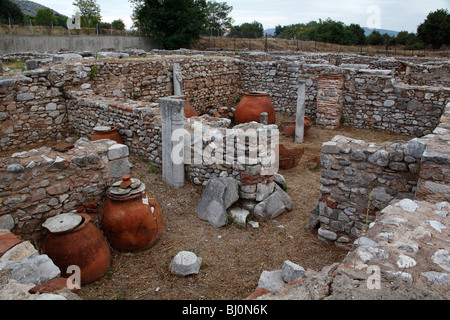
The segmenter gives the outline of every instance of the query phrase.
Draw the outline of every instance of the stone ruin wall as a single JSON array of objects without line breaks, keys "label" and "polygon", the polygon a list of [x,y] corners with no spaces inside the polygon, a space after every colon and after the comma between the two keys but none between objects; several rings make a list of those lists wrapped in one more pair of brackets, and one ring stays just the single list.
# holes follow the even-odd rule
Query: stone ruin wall
[{"label": "stone ruin wall", "polygon": [[[189,118],[186,123],[186,129],[192,135],[184,141],[190,141],[190,163],[186,165],[187,177],[193,184],[206,186],[209,180],[214,177],[231,177],[239,181],[239,197],[243,208],[253,212],[256,205],[274,192],[275,188],[275,174],[278,168],[276,161],[278,160],[272,149],[276,143],[275,139],[272,146],[272,135],[279,131],[275,125],[265,125],[255,122],[242,124],[229,128],[230,120],[202,117]],[[200,125],[203,129],[203,136],[199,142],[194,135],[195,127]],[[196,163],[196,159],[202,159],[200,163]]]},{"label": "stone ruin wall", "polygon": [[124,60],[100,60],[96,63],[100,69],[95,77],[91,88],[97,95],[120,100],[125,99],[132,99],[149,102],[155,102],[161,97],[174,95],[172,66],[175,62],[181,66],[183,81],[183,93],[192,106],[199,111],[204,111],[208,106],[233,105],[240,96],[240,80],[239,75],[240,71],[235,59],[226,58],[192,57],[181,57],[174,56],[170,57]]},{"label": "stone ruin wall", "polygon": [[393,199],[413,198],[416,190],[420,166],[420,158],[425,146],[416,140],[380,144],[370,143],[341,136],[336,136],[333,140],[322,145],[320,190],[321,196],[315,212],[320,223],[319,238],[326,241],[335,241],[339,244],[346,244],[358,236],[365,225],[373,221],[378,213]]},{"label": "stone ruin wall", "polygon": [[[450,77],[442,75],[443,70],[449,70],[448,64],[442,63],[438,67],[434,63],[430,66],[408,62],[410,68],[407,75],[403,68],[405,63],[395,60],[378,60],[372,57],[369,64],[368,57],[363,60],[366,64],[346,63],[336,66],[323,59],[311,59],[295,60],[291,59],[279,60],[251,61],[241,62],[243,69],[241,74],[243,91],[258,90],[268,91],[276,110],[283,113],[294,115],[296,111],[298,81],[304,78],[306,87],[305,114],[315,121],[319,118],[325,118],[335,119],[338,114],[337,127],[342,123],[354,127],[380,130],[415,136],[420,136],[428,134],[437,126],[450,92]],[[321,93],[326,93],[333,89],[340,98],[337,102],[341,110],[334,109],[328,114],[328,109],[318,110],[323,102],[333,98],[325,97],[321,100]],[[332,83],[332,78],[339,74],[344,77],[344,83],[336,82],[335,87],[328,85],[323,86],[328,77]],[[326,121],[322,121],[324,126],[330,126]],[[339,63],[329,57],[335,63]]]},{"label": "stone ruin wall", "polygon": [[23,148],[32,143],[40,143],[50,139],[55,139],[67,130],[66,104],[66,100],[60,87],[54,86],[51,80],[53,72],[49,70],[34,71],[24,72],[24,77],[19,80],[15,79],[8,79],[0,80],[0,150],[11,150]]},{"label": "stone ruin wall", "polygon": [[99,126],[116,126],[124,144],[128,146],[131,152],[150,160],[155,164],[160,165],[162,161],[161,132],[161,115],[157,103],[139,102],[132,100],[125,100],[118,101],[117,99],[101,97],[84,91],[72,91],[67,94],[71,97],[68,102],[68,120],[77,136],[92,137],[94,133],[94,127]]},{"label": "stone ruin wall", "polygon": [[431,133],[438,124],[449,96],[450,88],[423,86],[412,86],[399,83],[391,76],[383,75],[376,75],[360,72],[352,72],[345,76],[341,122],[353,127],[378,130],[413,136],[421,136]]},{"label": "stone ruin wall", "polygon": [[380,144],[370,143],[341,136],[335,136],[332,141],[326,142],[322,145],[320,191],[321,195],[317,207],[313,210],[311,219],[308,224],[309,228],[319,227],[318,234],[322,241],[345,247],[354,241],[393,199],[410,199],[434,203],[450,201],[450,149],[449,145],[450,137],[449,117],[450,103],[448,103],[437,127],[432,133],[420,138],[415,138],[407,142],[401,141]]},{"label": "stone ruin wall", "polygon": [[107,187],[123,175],[130,173],[130,165],[128,161],[128,147],[110,140],[101,140],[92,142],[85,138],[81,138],[75,143],[73,148],[65,152],[56,151],[49,147],[44,147],[16,153],[7,158],[0,158],[0,218],[0,229],[11,229],[16,234],[20,234],[25,240],[40,240],[44,232],[40,225],[48,218],[63,213],[75,210],[84,203],[91,201],[102,201]]},{"label": "stone ruin wall", "polygon": [[[0,119],[1,125],[0,150],[21,149],[32,143],[41,143],[53,139],[59,139],[74,133],[88,137],[92,135],[95,125],[116,125],[130,150],[159,164],[161,156],[161,141],[159,116],[153,103],[158,97],[172,95],[172,66],[174,62],[179,63],[183,71],[185,93],[199,111],[210,105],[236,104],[243,91],[256,89],[269,91],[274,104],[278,112],[294,113],[297,100],[298,79],[306,79],[306,113],[314,118],[317,111],[319,85],[319,76],[324,77],[328,74],[342,74],[344,78],[342,93],[342,116],[346,124],[359,127],[392,131],[402,127],[400,132],[420,136],[431,132],[438,123],[448,97],[448,88],[423,86],[416,78],[414,86],[396,83],[392,72],[367,71],[356,68],[338,68],[319,57],[309,57],[299,61],[290,57],[280,61],[252,59],[247,61],[221,57],[216,59],[196,57],[183,58],[177,57],[158,59],[98,60],[99,71],[91,81],[93,61],[69,62],[50,68],[45,68],[24,72],[22,79],[0,79],[0,92],[2,99],[0,107]],[[355,182],[348,165],[341,164],[351,159],[335,159],[341,169],[324,169],[332,172],[337,171],[343,180],[323,187],[321,191],[333,189],[341,196],[356,187],[360,196],[367,196],[374,188],[383,187],[382,195],[400,192],[411,195],[417,187],[417,173],[412,171],[414,162],[390,160],[396,169],[375,164],[366,161],[362,164],[374,171],[378,185]],[[233,168],[213,167],[204,168],[190,167],[189,176],[195,184],[204,184],[211,174],[237,176],[241,173]],[[361,211],[358,218],[343,217],[348,214],[337,207],[330,209],[340,211],[321,218],[330,220],[321,228],[335,233],[326,227],[332,223],[338,231],[349,231],[345,223],[361,221]],[[240,190],[256,198],[258,181]],[[398,192],[388,184],[400,177],[406,182]],[[57,202],[51,198],[42,199],[37,203],[33,202],[33,207]],[[426,83],[430,85],[438,85],[432,72]],[[3,190],[3,200],[13,196],[12,190]],[[24,213],[12,215],[15,222],[22,221],[19,215]],[[392,147],[378,147],[390,154]],[[341,157],[348,158],[351,153],[339,152]],[[374,64],[367,69],[375,66],[386,68],[386,64]],[[34,222],[33,214],[23,216]],[[58,198],[61,211],[67,203],[62,203]],[[324,207],[324,200],[321,205],[324,212],[331,210]],[[18,192],[27,193],[24,186]],[[266,186],[273,181],[266,180]],[[364,153],[374,153],[371,149]],[[245,167],[244,171],[253,169]],[[352,185],[346,185],[350,180]]]},{"label": "stone ruin wall", "polygon": [[[408,62],[410,69],[407,76],[402,67],[406,63],[393,59],[387,60],[351,55],[359,62],[368,64],[342,64],[340,68],[330,63],[350,62],[348,55],[313,55],[281,57],[262,55],[262,62],[259,55],[241,54],[246,60],[222,56],[218,58],[190,56],[181,57],[176,55],[163,57],[121,59],[101,59],[97,61],[98,71],[93,72],[94,59],[66,63],[24,72],[22,78],[0,80],[0,93],[2,100],[0,107],[0,150],[23,148],[26,144],[43,142],[48,139],[62,138],[69,130],[83,131],[68,122],[68,93],[72,90],[88,91],[102,97],[120,101],[133,99],[139,102],[156,102],[159,97],[173,95],[172,72],[173,63],[179,63],[183,72],[184,84],[184,93],[193,106],[200,112],[211,106],[236,106],[244,91],[257,90],[268,90],[277,111],[293,115],[296,110],[298,79],[306,80],[306,114],[316,121],[318,113],[319,78],[338,73],[344,76],[343,88],[336,91],[343,97],[340,121],[354,127],[385,130],[417,136],[428,134],[436,127],[448,96],[448,77],[437,77],[449,67],[443,63],[439,69],[437,63],[428,65]],[[420,76],[426,68],[426,77],[419,83]],[[400,83],[408,77],[416,80],[405,83]],[[392,69],[373,70],[380,67]],[[91,75],[95,75],[94,80],[90,80]]]}]

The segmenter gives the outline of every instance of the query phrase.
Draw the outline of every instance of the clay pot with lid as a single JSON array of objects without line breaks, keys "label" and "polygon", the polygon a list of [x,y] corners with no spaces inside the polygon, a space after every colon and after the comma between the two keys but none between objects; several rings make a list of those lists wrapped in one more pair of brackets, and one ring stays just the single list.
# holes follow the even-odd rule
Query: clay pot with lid
[{"label": "clay pot with lid", "polygon": [[266,112],[268,115],[268,124],[275,124],[276,118],[275,110],[273,105],[267,92],[257,91],[253,91],[249,92],[246,92],[241,100],[236,107],[235,114],[235,123],[238,124],[245,123],[253,121],[260,123],[261,113]]},{"label": "clay pot with lid", "polygon": [[98,126],[93,128],[94,132],[94,133],[90,141],[94,141],[104,139],[109,139],[117,142],[118,143],[123,144],[123,142],[119,134],[116,126]]},{"label": "clay pot with lid", "polygon": [[146,185],[139,180],[131,178],[130,175],[124,175],[122,180],[115,183],[107,190],[107,199],[104,204],[102,211],[102,228],[112,247],[119,251],[126,252],[135,252],[149,249],[161,236],[163,227],[162,220],[162,211],[157,201],[146,192]]},{"label": "clay pot with lid", "polygon": [[105,238],[101,232],[91,221],[89,215],[81,213],[76,214],[72,213],[63,213],[46,220],[42,226],[48,229],[42,244],[42,250],[60,269],[62,277],[70,277],[74,272],[67,267],[74,265],[80,268],[81,285],[85,285],[93,282],[101,278],[108,270],[110,266],[111,252],[108,244]]}]

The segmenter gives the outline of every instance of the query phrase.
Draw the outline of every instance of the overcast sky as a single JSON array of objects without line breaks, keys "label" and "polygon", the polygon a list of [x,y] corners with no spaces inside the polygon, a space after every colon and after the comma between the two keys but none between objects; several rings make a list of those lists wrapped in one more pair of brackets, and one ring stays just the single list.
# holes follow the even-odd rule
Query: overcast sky
[{"label": "overcast sky", "polygon": [[[218,2],[225,2],[234,8],[230,15],[234,20],[234,24],[257,21],[263,24],[264,29],[273,28],[277,25],[287,25],[297,23],[305,23],[330,18],[336,21],[341,21],[348,25],[352,23],[356,23],[363,27],[378,28],[399,31],[405,30],[409,32],[416,32],[417,26],[424,21],[428,13],[442,8],[449,9],[450,5],[450,0],[360,0],[356,1],[344,0],[232,0],[226,1],[216,0]],[[130,17],[132,10],[129,0],[97,0],[101,10],[102,21],[109,22],[121,18],[125,23],[127,28],[131,27],[132,22]],[[74,0],[33,0],[36,2],[51,8],[62,14],[70,16],[75,12],[75,8],[72,4]]]}]

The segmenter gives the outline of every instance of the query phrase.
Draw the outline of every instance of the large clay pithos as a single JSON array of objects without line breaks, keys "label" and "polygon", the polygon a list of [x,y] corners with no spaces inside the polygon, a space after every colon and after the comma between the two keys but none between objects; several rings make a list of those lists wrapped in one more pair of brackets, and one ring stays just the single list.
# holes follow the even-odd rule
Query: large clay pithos
[{"label": "large clay pithos", "polygon": [[118,143],[123,144],[123,142],[119,134],[116,126],[98,126],[93,128],[94,132],[94,133],[90,141],[94,141],[104,139],[109,139],[117,142]]},{"label": "large clay pithos", "polygon": [[235,111],[235,120],[234,118],[236,124],[246,123],[251,121],[260,122],[261,113],[266,112],[268,115],[268,124],[275,124],[276,118],[275,110],[268,93],[264,92],[256,91],[246,92],[241,100],[238,104]]},{"label": "large clay pithos", "polygon": [[93,282],[101,278],[108,270],[110,266],[111,252],[108,244],[105,238],[101,232],[91,221],[89,215],[81,213],[76,214],[70,213],[64,213],[51,218],[47,219],[43,226],[49,230],[46,234],[43,241],[42,248],[43,253],[48,255],[51,260],[60,268],[61,276],[67,278],[73,275],[73,269],[67,269],[71,266],[75,266],[80,268],[80,275],[81,285],[85,285]]},{"label": "large clay pithos", "polygon": [[186,118],[196,117],[198,116],[198,112],[196,110],[189,102],[186,97],[181,97],[178,99],[182,99],[186,101],[184,109],[184,114]]},{"label": "large clay pithos", "polygon": [[137,179],[133,179],[128,175],[122,177],[122,180],[115,183],[107,190],[107,199],[104,204],[102,211],[102,228],[112,247],[121,252],[135,252],[149,249],[160,238],[163,226],[162,221],[162,212],[160,206],[157,201],[146,192],[146,185]]}]

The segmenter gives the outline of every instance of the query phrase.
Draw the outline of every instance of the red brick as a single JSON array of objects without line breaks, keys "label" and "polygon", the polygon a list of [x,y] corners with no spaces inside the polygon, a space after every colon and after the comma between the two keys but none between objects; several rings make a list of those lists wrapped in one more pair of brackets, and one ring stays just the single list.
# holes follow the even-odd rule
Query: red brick
[{"label": "red brick", "polygon": [[253,300],[260,296],[264,295],[271,292],[270,290],[260,287],[258,287],[253,293],[248,296],[245,300]]},{"label": "red brick", "polygon": [[[28,291],[30,294],[41,293],[52,293],[61,290],[65,288],[67,283],[67,279],[65,278],[59,277],[61,278],[55,278],[45,283],[36,286],[32,288]],[[72,292],[76,293],[80,291],[79,289],[71,289]]]}]

